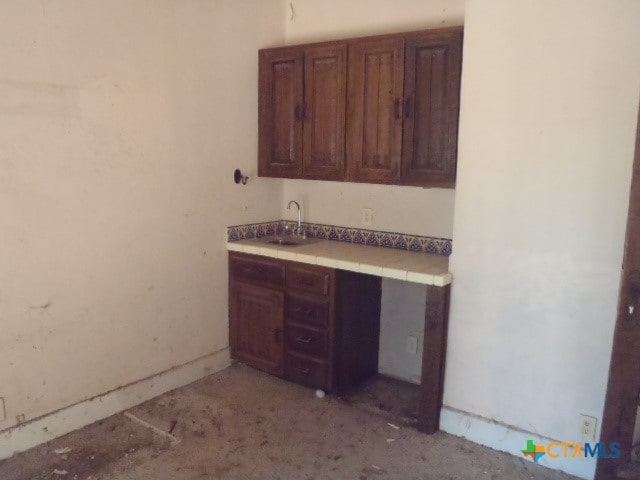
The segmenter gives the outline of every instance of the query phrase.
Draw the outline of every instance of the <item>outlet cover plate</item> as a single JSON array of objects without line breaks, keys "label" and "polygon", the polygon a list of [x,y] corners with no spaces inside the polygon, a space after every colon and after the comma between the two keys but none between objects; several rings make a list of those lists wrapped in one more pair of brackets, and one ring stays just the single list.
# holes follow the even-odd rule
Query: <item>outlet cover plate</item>
[{"label": "outlet cover plate", "polygon": [[407,353],[415,355],[417,354],[417,338],[412,336],[408,336],[407,339],[406,345],[406,349]]},{"label": "outlet cover plate", "polygon": [[594,442],[596,433],[597,422],[597,418],[592,416],[581,414],[580,417],[580,439],[585,442]]}]

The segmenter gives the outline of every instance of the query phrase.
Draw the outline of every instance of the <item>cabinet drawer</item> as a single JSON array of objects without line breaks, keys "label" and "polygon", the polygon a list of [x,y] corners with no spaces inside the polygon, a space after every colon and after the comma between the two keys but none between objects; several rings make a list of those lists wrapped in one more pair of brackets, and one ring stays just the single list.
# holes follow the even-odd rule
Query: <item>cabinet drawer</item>
[{"label": "cabinet drawer", "polygon": [[326,358],[328,351],[328,346],[327,333],[325,332],[289,325],[285,329],[285,340],[287,349],[310,355]]},{"label": "cabinet drawer", "polygon": [[327,364],[322,362],[312,360],[289,353],[285,355],[284,369],[285,371],[285,377],[289,380],[306,386],[328,390],[328,371]]},{"label": "cabinet drawer", "polygon": [[246,257],[237,257],[235,256],[230,258],[230,263],[229,267],[232,279],[248,281],[255,283],[264,283],[276,286],[284,285],[284,265],[274,262],[258,260]]},{"label": "cabinet drawer", "polygon": [[329,295],[330,273],[323,269],[312,268],[300,266],[287,266],[286,283],[287,288],[320,295]]},{"label": "cabinet drawer", "polygon": [[318,328],[327,328],[329,315],[329,299],[313,299],[291,295],[287,295],[285,303],[285,322],[293,322],[311,326]]}]

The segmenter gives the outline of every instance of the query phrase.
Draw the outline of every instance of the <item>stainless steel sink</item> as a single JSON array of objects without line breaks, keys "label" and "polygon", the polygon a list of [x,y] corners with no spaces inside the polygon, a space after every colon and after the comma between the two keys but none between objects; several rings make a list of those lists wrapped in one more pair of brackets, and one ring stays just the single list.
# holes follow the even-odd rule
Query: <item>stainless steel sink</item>
[{"label": "stainless steel sink", "polygon": [[274,235],[276,236],[261,237],[256,239],[257,242],[271,244],[281,246],[290,246],[292,247],[306,244],[311,243],[317,239],[307,237],[303,237],[298,235]]}]

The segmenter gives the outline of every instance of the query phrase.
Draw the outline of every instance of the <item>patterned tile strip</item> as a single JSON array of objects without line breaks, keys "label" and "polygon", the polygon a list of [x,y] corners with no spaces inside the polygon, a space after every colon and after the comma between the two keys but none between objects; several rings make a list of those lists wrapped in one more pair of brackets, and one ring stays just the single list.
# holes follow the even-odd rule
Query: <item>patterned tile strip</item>
[{"label": "patterned tile strip", "polygon": [[[451,255],[452,249],[452,240],[448,239],[429,237],[399,233],[377,231],[303,222],[303,227],[309,237],[313,237],[358,244],[414,251],[447,256]],[[284,220],[233,226],[227,227],[227,241],[234,241],[274,235],[283,233],[287,229],[291,229],[295,226],[296,222]]]}]

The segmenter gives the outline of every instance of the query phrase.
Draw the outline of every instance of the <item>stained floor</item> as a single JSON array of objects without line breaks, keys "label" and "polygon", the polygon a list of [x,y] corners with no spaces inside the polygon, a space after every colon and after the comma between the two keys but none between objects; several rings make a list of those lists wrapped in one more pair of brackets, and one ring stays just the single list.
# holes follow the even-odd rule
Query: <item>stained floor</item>
[{"label": "stained floor", "polygon": [[77,431],[0,463],[0,480],[189,480],[204,479],[263,480],[271,479],[336,480],[414,479],[427,480],[520,480],[529,479],[570,480],[575,478],[441,432],[428,437],[399,421],[398,430],[389,425],[392,413],[382,408],[379,415],[369,408],[362,408],[361,401],[343,401],[334,397],[316,398],[313,391],[237,365],[192,384],[161,396],[132,409]]}]

